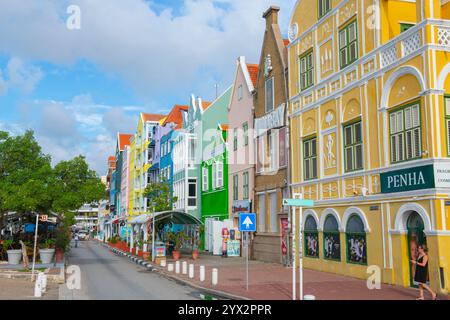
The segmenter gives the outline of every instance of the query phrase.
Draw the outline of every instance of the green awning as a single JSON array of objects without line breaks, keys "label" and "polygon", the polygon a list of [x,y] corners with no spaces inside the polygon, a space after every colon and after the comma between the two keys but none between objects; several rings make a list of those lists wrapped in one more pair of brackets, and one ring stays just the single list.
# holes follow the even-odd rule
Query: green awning
[{"label": "green awning", "polygon": [[[172,211],[165,211],[163,212],[158,212],[154,214],[155,218],[155,222],[171,222],[175,224],[192,225],[200,225],[203,223],[198,218],[184,212]],[[133,218],[130,222],[130,224],[145,224],[151,222],[154,215],[150,213],[148,214],[143,214],[137,217]]]}]

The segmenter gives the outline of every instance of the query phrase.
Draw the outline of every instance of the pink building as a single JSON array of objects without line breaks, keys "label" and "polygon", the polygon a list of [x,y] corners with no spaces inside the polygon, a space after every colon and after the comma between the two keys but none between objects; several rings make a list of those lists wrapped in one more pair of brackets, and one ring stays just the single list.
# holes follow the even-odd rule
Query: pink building
[{"label": "pink building", "polygon": [[254,180],[255,161],[253,131],[253,95],[258,73],[258,65],[247,64],[244,57],[237,58],[237,64],[231,100],[228,111],[229,121],[228,143],[229,193],[229,206],[230,218],[234,219],[236,227],[238,224],[238,216],[239,212],[252,212]]}]

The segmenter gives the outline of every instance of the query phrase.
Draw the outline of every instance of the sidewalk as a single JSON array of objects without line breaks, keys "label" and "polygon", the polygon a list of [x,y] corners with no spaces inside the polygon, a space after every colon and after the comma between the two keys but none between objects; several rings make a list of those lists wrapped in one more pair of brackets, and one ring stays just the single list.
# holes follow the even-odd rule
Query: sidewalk
[{"label": "sidewalk", "polygon": [[14,279],[0,278],[0,300],[58,300],[59,292],[59,285],[55,283],[47,282],[47,292],[43,294],[41,298],[34,298],[34,283],[27,279]]},{"label": "sidewalk", "polygon": [[[246,290],[246,271],[244,258],[222,258],[203,254],[198,261],[194,261],[188,257],[181,258],[180,263],[186,261],[195,265],[195,279],[189,279],[187,275],[169,273],[166,268],[155,266],[156,270],[167,276],[173,277],[195,286],[222,292],[241,298],[260,300],[292,300],[292,269],[277,264],[254,261],[249,261],[249,291]],[[418,295],[418,290],[383,284],[380,290],[369,290],[366,285],[367,281],[344,276],[310,270],[304,270],[304,294],[314,295],[317,300],[414,300]],[[211,280],[213,268],[217,268],[219,275],[218,285],[213,286]],[[206,278],[204,282],[199,281],[199,269],[200,265],[204,265],[206,269]],[[168,259],[167,264],[175,262]],[[448,297],[441,297],[441,299],[448,299]]]},{"label": "sidewalk", "polygon": [[[225,258],[202,253],[197,261],[193,261],[188,253],[180,258],[180,273],[168,272],[167,266],[165,268],[150,262],[146,262],[140,258],[125,252],[124,256],[129,256],[134,262],[145,266],[165,276],[182,282],[186,284],[206,291],[213,295],[233,299],[268,300],[292,300],[292,269],[278,264],[255,261],[249,261],[249,291],[246,290],[246,259],[241,257],[233,258]],[[323,272],[305,269],[303,274],[305,295],[314,295],[317,300],[415,300],[418,296],[418,289],[382,284],[379,290],[368,290],[365,280]],[[195,273],[194,280],[182,274],[182,261],[195,265]],[[218,282],[216,286],[212,285],[212,268],[218,268]],[[200,282],[199,277],[199,270],[201,265],[205,266],[205,282]],[[449,296],[439,296],[438,300],[449,300]],[[175,265],[175,261],[167,257],[167,264],[171,263]],[[123,251],[105,244],[104,245],[112,250]],[[297,300],[299,285],[297,272]],[[425,293],[425,299],[431,299],[426,292]]]}]

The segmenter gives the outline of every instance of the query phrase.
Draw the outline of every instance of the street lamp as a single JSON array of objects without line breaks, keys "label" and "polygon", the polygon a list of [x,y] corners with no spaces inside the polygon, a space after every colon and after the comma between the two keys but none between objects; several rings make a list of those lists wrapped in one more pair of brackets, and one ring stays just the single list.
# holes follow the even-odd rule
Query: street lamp
[{"label": "street lamp", "polygon": [[152,202],[152,208],[153,212],[152,217],[152,262],[156,261],[155,260],[155,202]]}]

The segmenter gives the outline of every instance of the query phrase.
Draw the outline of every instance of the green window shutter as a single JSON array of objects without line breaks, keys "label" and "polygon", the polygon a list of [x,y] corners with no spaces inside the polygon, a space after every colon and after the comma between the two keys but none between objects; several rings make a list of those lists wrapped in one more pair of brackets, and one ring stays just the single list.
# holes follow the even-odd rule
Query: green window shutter
[{"label": "green window shutter", "polygon": [[407,106],[400,110],[392,112],[390,115],[391,155],[391,162],[394,163],[402,161],[416,159],[421,157],[422,150],[421,149],[421,138],[420,115],[420,105],[417,103]]},{"label": "green window shutter", "polygon": [[304,141],[304,180],[309,180],[317,178],[318,174],[317,161],[316,138],[313,138],[306,141]]}]

